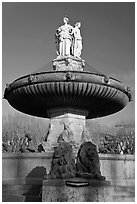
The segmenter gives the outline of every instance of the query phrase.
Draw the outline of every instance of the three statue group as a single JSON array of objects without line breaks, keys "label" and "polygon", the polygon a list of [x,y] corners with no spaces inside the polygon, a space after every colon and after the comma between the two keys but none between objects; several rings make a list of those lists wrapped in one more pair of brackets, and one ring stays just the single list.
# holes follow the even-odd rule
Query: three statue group
[{"label": "three statue group", "polygon": [[55,36],[57,51],[58,58],[64,56],[75,56],[76,58],[80,58],[82,47],[82,38],[80,32],[81,23],[79,22],[76,23],[74,27],[68,24],[69,20],[67,17],[64,17],[63,19],[64,25],[63,25],[57,29]]}]

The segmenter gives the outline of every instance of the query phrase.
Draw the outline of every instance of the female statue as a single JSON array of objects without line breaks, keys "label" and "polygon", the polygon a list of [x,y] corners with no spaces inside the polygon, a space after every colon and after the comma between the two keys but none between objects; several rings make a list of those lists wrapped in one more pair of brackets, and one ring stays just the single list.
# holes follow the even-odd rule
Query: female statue
[{"label": "female statue", "polygon": [[82,47],[82,38],[80,33],[80,29],[79,28],[81,27],[81,23],[79,22],[78,21],[75,25],[74,30],[73,28],[74,36],[74,40],[73,51],[73,55],[78,58],[80,58]]},{"label": "female statue", "polygon": [[62,56],[66,56],[71,55],[71,46],[72,40],[73,28],[72,26],[68,24],[69,19],[66,17],[63,18],[64,25],[63,25],[57,29],[55,36],[56,36],[57,50],[57,54],[60,56],[58,57]]}]

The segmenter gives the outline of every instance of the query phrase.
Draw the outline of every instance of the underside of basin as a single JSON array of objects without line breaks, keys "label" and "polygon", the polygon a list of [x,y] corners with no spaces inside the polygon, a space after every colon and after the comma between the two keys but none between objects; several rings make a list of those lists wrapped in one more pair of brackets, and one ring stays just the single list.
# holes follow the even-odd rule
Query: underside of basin
[{"label": "underside of basin", "polygon": [[32,74],[24,76],[16,80],[12,84],[8,85],[5,91],[4,98],[7,99],[11,106],[18,110],[27,114],[46,118],[50,117],[48,113],[50,109],[59,108],[64,108],[83,109],[88,111],[87,119],[93,118],[100,117],[112,114],[117,112],[124,108],[131,99],[131,95],[130,90],[119,81],[113,78],[109,78],[102,74],[83,71],[46,71]]}]

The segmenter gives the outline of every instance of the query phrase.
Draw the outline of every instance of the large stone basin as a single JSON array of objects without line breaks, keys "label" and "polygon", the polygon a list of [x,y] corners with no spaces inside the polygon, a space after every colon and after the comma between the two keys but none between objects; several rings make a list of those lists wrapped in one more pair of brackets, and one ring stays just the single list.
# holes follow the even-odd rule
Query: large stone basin
[{"label": "large stone basin", "polygon": [[86,110],[88,113],[86,119],[94,118],[108,115],[119,111],[124,108],[131,99],[131,95],[130,90],[119,81],[113,78],[109,78],[102,74],[94,73],[87,71],[43,71],[45,72],[36,73],[24,76],[19,78],[5,88],[4,98],[7,99],[11,106],[20,111],[30,115],[48,118],[50,117],[49,113],[50,109],[59,108],[67,108],[71,107],[73,110],[78,109],[82,110]]}]

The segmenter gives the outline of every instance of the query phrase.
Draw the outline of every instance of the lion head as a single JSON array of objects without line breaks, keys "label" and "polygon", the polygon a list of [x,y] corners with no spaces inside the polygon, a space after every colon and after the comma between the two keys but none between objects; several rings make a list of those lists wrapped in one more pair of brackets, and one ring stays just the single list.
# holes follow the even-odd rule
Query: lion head
[{"label": "lion head", "polygon": [[78,174],[82,175],[86,175],[86,174],[93,177],[97,177],[101,179],[102,175],[101,177],[100,167],[99,158],[97,151],[96,145],[89,141],[90,142],[86,142],[81,145],[79,150],[78,153],[77,157],[76,166]]},{"label": "lion head", "polygon": [[89,141],[90,142],[86,142],[81,145],[80,148],[78,152],[77,160],[79,160],[83,163],[84,161],[84,164],[87,168],[90,164],[91,166],[91,163],[98,163],[99,161],[99,157],[97,151],[96,145]]},{"label": "lion head", "polygon": [[73,158],[72,146],[68,143],[63,141],[64,142],[61,142],[58,146],[54,148],[53,160],[56,159],[60,160],[64,160],[64,162],[68,163],[66,162]]}]

